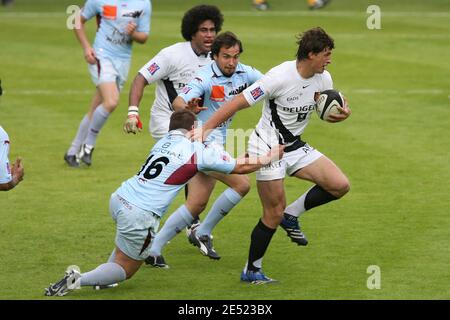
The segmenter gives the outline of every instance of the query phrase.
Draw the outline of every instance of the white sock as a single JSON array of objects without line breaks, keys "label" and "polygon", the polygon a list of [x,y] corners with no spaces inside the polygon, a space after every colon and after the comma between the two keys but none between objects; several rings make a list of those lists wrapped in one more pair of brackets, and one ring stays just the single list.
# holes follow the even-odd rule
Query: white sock
[{"label": "white sock", "polygon": [[298,217],[303,213],[306,211],[305,206],[305,200],[306,196],[308,193],[313,187],[309,189],[296,200],[286,207],[284,212],[293,216]]}]

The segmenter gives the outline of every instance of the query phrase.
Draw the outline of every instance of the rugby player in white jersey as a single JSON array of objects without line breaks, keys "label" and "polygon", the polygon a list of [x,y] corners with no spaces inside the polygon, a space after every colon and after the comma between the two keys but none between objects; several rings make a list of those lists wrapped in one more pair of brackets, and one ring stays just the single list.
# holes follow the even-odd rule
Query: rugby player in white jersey
[{"label": "rugby player in white jersey", "polygon": [[[349,181],[340,169],[327,157],[300,139],[314,111],[316,93],[332,88],[333,84],[330,73],[324,69],[331,63],[331,53],[334,46],[334,40],[321,28],[315,28],[302,33],[298,42],[297,60],[285,62],[273,68],[261,79],[232,100],[221,107],[203,126],[194,131],[193,139],[201,139],[219,125],[234,115],[237,111],[255,104],[259,101],[264,100],[263,114],[249,140],[248,153],[253,156],[263,154],[279,143],[285,145],[285,155],[282,159],[260,169],[256,175],[258,191],[263,208],[263,216],[252,231],[248,260],[241,275],[241,281],[253,283],[269,283],[275,280],[265,276],[262,270],[262,259],[276,229],[280,224],[287,232],[292,241],[303,245],[307,243],[298,223],[298,217],[301,213],[344,196],[350,189]],[[284,179],[286,175],[313,182],[314,186],[307,191],[287,207],[284,188]],[[331,122],[339,122],[348,118],[351,112],[346,101],[340,114],[332,116]]]},{"label": "rugby player in white jersey", "polygon": [[[186,137],[188,130],[193,130],[196,117],[193,113],[187,110],[173,112],[170,118],[169,131],[163,138],[159,140],[151,150],[149,155],[137,174],[127,180],[110,196],[110,213],[116,224],[115,248],[107,262],[100,265],[94,270],[81,274],[78,267],[72,266],[68,268],[64,277],[59,281],[45,289],[44,294],[48,296],[62,296],[73,290],[83,286],[106,287],[113,285],[131,278],[140,267],[145,258],[149,255],[150,246],[157,231],[161,219],[178,193],[189,180],[199,171],[215,171],[227,174],[232,173],[242,174],[252,172],[271,162],[282,157],[284,146],[279,145],[273,148],[265,155],[258,157],[243,157],[236,160],[223,150],[207,147],[203,143],[193,142]],[[187,203],[175,210],[182,215],[188,222],[192,222],[194,218],[191,213],[191,209]]]},{"label": "rugby player in white jersey", "polygon": [[[133,42],[144,44],[147,40],[150,29],[151,2],[147,0],[87,0],[81,11],[80,22],[81,26],[74,29],[77,38],[82,46],[91,77],[96,89],[89,111],[84,117],[79,125],[77,133],[70,147],[63,158],[70,167],[79,167],[81,163],[91,166],[92,157],[97,138],[99,133],[107,121],[111,113],[115,110],[119,103],[119,94],[127,78],[130,65]],[[97,20],[98,28],[93,46],[91,46],[87,37],[84,24],[95,16]]]},{"label": "rugby player in white jersey", "polygon": [[139,106],[145,87],[152,83],[156,83],[155,94],[155,99],[151,108],[151,115],[149,123],[149,130],[154,139],[159,140],[168,132],[169,120],[170,116],[173,111],[172,102],[194,76],[201,67],[211,63],[210,50],[217,33],[221,30],[223,22],[223,16],[217,7],[209,5],[199,5],[188,10],[182,20],[181,31],[185,42],[180,42],[163,49],[145,65],[139,71],[132,84],[129,96],[129,103],[128,116],[124,125],[124,130],[128,133],[136,133],[143,128],[138,114]]},{"label": "rugby player in white jersey", "polygon": [[[180,42],[165,48],[143,66],[134,80],[130,89],[128,115],[124,125],[124,132],[135,134],[142,130],[142,123],[139,117],[139,105],[146,86],[155,83],[155,99],[151,108],[151,114],[149,122],[149,131],[155,140],[161,139],[168,131],[170,115],[173,111],[172,103],[177,96],[192,79],[200,68],[212,62],[210,51],[217,34],[221,30],[223,22],[223,15],[216,6],[208,5],[198,5],[188,10],[183,16],[181,26],[181,33],[186,42]],[[156,267],[167,267],[163,257],[159,255],[150,257],[146,262]],[[191,227],[195,227],[200,222],[196,220]],[[186,185],[186,198],[188,193]]]}]

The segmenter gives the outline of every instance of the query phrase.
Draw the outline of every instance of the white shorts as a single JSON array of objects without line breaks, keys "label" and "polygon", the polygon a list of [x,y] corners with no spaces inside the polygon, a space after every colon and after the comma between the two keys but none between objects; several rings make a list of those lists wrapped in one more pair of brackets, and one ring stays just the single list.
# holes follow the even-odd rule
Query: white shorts
[{"label": "white shorts", "polygon": [[[151,113],[149,125],[149,130],[152,136],[155,140],[159,140],[165,136],[168,133],[169,129],[170,118],[171,114],[166,114],[162,113],[159,111],[153,106],[151,110]],[[153,111],[156,110],[155,112]]]},{"label": "white shorts", "polygon": [[[261,181],[268,181],[281,179],[285,178],[286,174],[293,175],[300,169],[312,163],[321,157],[322,153],[310,146],[306,142],[306,144],[293,151],[285,152],[282,159],[271,163],[263,167],[256,172],[256,180]],[[279,141],[265,141],[258,137],[254,130],[249,139],[248,146],[248,152],[250,156],[259,156],[266,155],[270,150],[270,146],[277,145]]]},{"label": "white shorts", "polygon": [[116,236],[115,243],[117,247],[129,257],[135,260],[144,260],[149,256],[151,245],[159,227],[160,219],[157,215],[149,211],[146,211],[139,208],[130,203],[115,193],[112,193],[110,200],[110,212],[113,219],[116,223]]},{"label": "white shorts", "polygon": [[130,66],[130,60],[126,59],[118,59],[112,60],[108,58],[99,57],[96,64],[89,64],[88,66],[92,81],[97,86],[103,83],[115,82],[119,90],[122,90],[127,78]]}]

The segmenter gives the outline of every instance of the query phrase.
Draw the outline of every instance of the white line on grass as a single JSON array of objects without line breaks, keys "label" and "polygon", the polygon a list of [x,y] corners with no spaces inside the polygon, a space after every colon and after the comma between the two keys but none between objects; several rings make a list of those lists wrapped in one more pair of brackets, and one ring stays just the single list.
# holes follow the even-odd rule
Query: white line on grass
[{"label": "white line on grass", "polygon": [[[357,94],[369,95],[376,94],[398,94],[421,95],[435,95],[448,94],[448,90],[436,89],[410,89],[402,90],[384,89],[362,88],[349,88],[342,91],[347,93],[351,92]],[[61,95],[92,95],[94,91],[90,90],[28,90],[16,90],[4,90],[4,95],[52,95],[56,96]],[[450,98],[450,94],[448,97]]]},{"label": "white line on grass", "polygon": [[92,95],[94,91],[92,90],[3,90],[3,95],[35,95],[52,95],[56,96],[61,95]]},{"label": "white line on grass", "polygon": [[384,89],[361,88],[356,88],[352,89],[347,89],[342,92],[350,92],[358,94],[368,94],[366,95],[375,94],[400,94],[421,95],[427,94],[432,95],[439,95],[448,93],[448,91],[439,89],[408,89],[404,90]]},{"label": "white line on grass", "polygon": [[[280,11],[258,12],[248,10],[250,11],[224,11],[224,16],[237,17],[255,17],[259,16],[282,17],[298,16],[309,17],[354,17],[356,16],[367,17],[367,13],[364,11],[325,11],[321,12],[309,11]],[[450,18],[450,12],[421,12],[413,11],[409,12],[405,11],[382,11],[383,17],[391,17],[398,18],[396,17],[421,18]],[[65,12],[2,12],[0,15],[3,18],[54,18],[68,16]],[[180,17],[185,13],[181,11],[154,11],[154,17]]]}]

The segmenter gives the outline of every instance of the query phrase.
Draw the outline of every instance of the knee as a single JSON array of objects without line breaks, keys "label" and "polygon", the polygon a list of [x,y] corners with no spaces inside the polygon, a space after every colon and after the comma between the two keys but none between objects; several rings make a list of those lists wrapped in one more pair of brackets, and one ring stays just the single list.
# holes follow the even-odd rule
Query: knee
[{"label": "knee", "polygon": [[195,217],[199,216],[205,209],[207,205],[208,201],[201,201],[203,200],[197,201],[189,201],[188,199],[187,204],[186,204],[191,214]]},{"label": "knee", "polygon": [[282,220],[285,208],[285,204],[276,204],[276,205],[266,208],[264,208],[264,215],[265,221],[268,225],[269,227],[276,228]]},{"label": "knee", "polygon": [[110,112],[114,111],[118,105],[119,103],[119,97],[111,96],[103,100],[102,104],[104,108]]},{"label": "knee", "polygon": [[236,184],[232,186],[232,189],[236,191],[238,193],[243,197],[249,192],[251,187],[250,184],[250,180],[248,176],[244,175],[242,175],[239,180]]},{"label": "knee", "polygon": [[337,198],[341,198],[342,197],[350,191],[350,183],[346,176],[335,183],[333,187],[334,194]]}]

